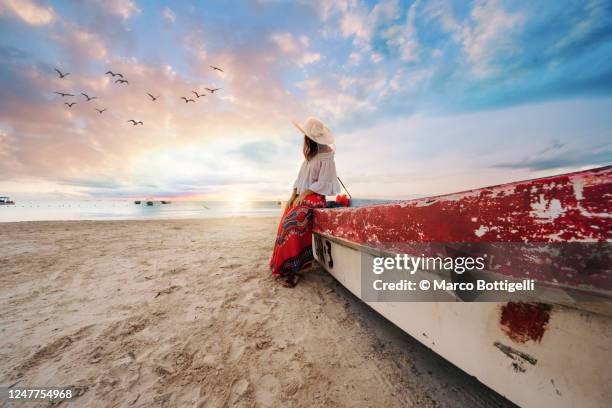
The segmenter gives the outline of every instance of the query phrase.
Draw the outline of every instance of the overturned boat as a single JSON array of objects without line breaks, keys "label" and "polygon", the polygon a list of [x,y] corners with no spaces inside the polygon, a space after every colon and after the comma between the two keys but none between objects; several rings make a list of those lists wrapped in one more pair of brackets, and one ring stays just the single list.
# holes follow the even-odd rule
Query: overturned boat
[{"label": "overturned boat", "polygon": [[[345,287],[398,327],[491,388],[522,407],[594,407],[611,406],[612,400],[612,280],[610,243],[612,238],[612,166],[591,170],[426,198],[353,208],[314,210],[313,251],[318,262]],[[480,260],[482,267],[465,268],[465,259]],[[394,273],[375,270],[387,260]],[[383,282],[385,274],[395,278],[394,282]],[[415,267],[397,271],[402,264]]]}]

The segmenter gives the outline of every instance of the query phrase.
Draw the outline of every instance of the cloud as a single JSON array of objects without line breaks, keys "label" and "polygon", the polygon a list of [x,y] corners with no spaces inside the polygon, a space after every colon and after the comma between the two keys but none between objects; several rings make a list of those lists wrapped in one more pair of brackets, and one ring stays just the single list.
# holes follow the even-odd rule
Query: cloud
[{"label": "cloud", "polygon": [[[426,196],[498,184],[510,181],[546,176],[560,172],[573,171],[595,166],[608,165],[612,162],[612,150],[608,141],[612,121],[607,112],[612,105],[612,99],[608,98],[603,104],[599,101],[569,101],[526,106],[449,116],[428,116],[420,114],[385,121],[366,128],[361,127],[337,133],[337,169],[354,196],[391,197]],[[580,122],[586,114],[593,125],[588,137],[580,134],[585,124]]]},{"label": "cloud", "polygon": [[105,4],[109,11],[119,16],[125,20],[129,19],[133,14],[139,14],[141,11],[134,1],[130,0],[106,0]]},{"label": "cloud", "polygon": [[[228,40],[223,48],[205,49],[204,40],[211,35],[204,30],[188,30],[184,51],[189,71],[164,62],[156,64],[133,57],[126,58],[113,52],[98,35],[87,36],[88,30],[66,21],[50,34],[62,47],[58,48],[63,64],[70,68],[71,76],[60,81],[53,72],[53,67],[37,63],[36,57],[15,49],[4,49],[5,57],[11,61],[0,68],[0,83],[11,99],[0,103],[0,122],[9,124],[1,137],[0,153],[12,157],[0,164],[0,182],[4,186],[15,180],[37,180],[56,184],[59,191],[97,195],[155,194],[161,191],[181,191],[230,194],[233,189],[260,191],[268,195],[287,190],[293,174],[285,174],[282,169],[299,165],[299,140],[287,149],[295,149],[295,157],[277,153],[278,138],[296,134],[287,120],[306,111],[303,101],[287,91],[282,82],[283,72],[296,66],[282,63],[288,56],[281,49],[270,45],[269,37],[256,33],[245,43]],[[309,49],[311,42],[307,35],[294,35],[297,51],[289,56],[295,65],[317,61],[321,55]],[[209,85],[221,86],[223,91],[199,99],[197,103],[186,105],[178,98]],[[102,74],[108,68],[123,73],[130,82],[129,86],[119,87]],[[77,105],[68,111],[60,97],[52,93],[55,89],[75,92]],[[97,42],[106,48],[106,55],[100,60],[92,60],[89,55]],[[98,96],[97,100],[87,103],[78,95],[82,91]],[[144,121],[145,126],[135,128],[125,122],[129,117]],[[220,65],[226,73],[221,74],[211,71],[209,64]],[[162,96],[155,104],[146,96],[147,91]],[[105,107],[109,110],[100,116],[93,107]],[[74,33],[74,37],[61,35],[63,30]],[[256,155],[265,150],[266,154],[257,162]],[[267,168],[264,157],[274,157]],[[261,141],[261,146],[249,144],[249,140]],[[88,61],[80,67],[77,63],[78,59]]]},{"label": "cloud", "polygon": [[354,51],[352,51],[349,56],[349,63],[353,65],[356,65],[360,63],[362,59],[362,55],[358,52]]},{"label": "cloud", "polygon": [[367,24],[367,15],[359,10],[345,12],[340,21],[340,27],[342,35],[345,37],[356,36],[358,39],[369,40],[371,33],[370,28]]},{"label": "cloud", "polygon": [[531,156],[511,162],[507,162],[493,165],[494,168],[511,169],[522,169],[534,171],[550,170],[570,168],[591,167],[603,166],[612,164],[612,149],[607,146],[592,147],[583,150],[567,149],[563,151],[559,151],[563,146],[562,144],[558,145],[553,145]]},{"label": "cloud", "polygon": [[62,29],[51,33],[49,37],[64,47],[72,55],[76,61],[80,58],[91,58],[99,60],[104,59],[108,54],[108,49],[101,39],[95,34],[80,28],[72,23],[65,22]]},{"label": "cloud", "polygon": [[[356,92],[346,84],[344,90],[336,88],[338,83],[347,83],[345,79],[337,78],[324,82],[320,79],[311,79],[300,82],[296,85],[307,93],[306,103],[307,111],[322,117],[326,117],[330,120],[338,121],[342,121],[347,119],[358,113],[370,112],[374,110],[374,106],[372,102],[366,98],[360,98],[355,95]],[[376,84],[376,81],[364,78],[364,82],[371,84]],[[353,80],[354,85],[357,80]]]},{"label": "cloud", "polygon": [[199,63],[204,63],[207,61],[208,53],[207,55],[204,39],[204,32],[200,29],[193,29],[184,37],[183,42],[185,48],[194,59]]},{"label": "cloud", "polygon": [[383,0],[376,4],[373,8],[371,14],[373,16],[371,19],[376,25],[381,24],[386,24],[390,23],[399,18],[401,14],[401,10],[399,4],[399,0]]},{"label": "cloud", "polygon": [[17,151],[18,147],[14,144],[12,139],[11,139],[6,131],[0,129],[0,169],[6,174],[14,173],[18,173],[22,171],[22,165],[17,158]]},{"label": "cloud", "polygon": [[580,48],[581,45],[590,45],[599,41],[603,38],[609,37],[612,31],[612,19],[610,15],[611,9],[609,2],[598,0],[590,0],[582,2],[582,10],[570,19],[570,26],[567,33],[555,42],[551,49],[552,53],[573,48]]},{"label": "cloud", "polygon": [[314,52],[305,52],[302,57],[300,61],[300,65],[307,65],[320,61],[321,57],[322,56],[318,53]]},{"label": "cloud", "polygon": [[303,66],[315,63],[321,60],[321,55],[316,52],[308,51],[308,47],[310,43],[310,40],[307,36],[303,35],[298,38],[289,32],[273,33],[270,38],[275,45],[284,53],[290,56],[299,66]]},{"label": "cloud", "polygon": [[338,37],[352,40],[353,50],[348,64],[357,65],[363,60],[362,56],[368,54],[371,60],[378,62],[378,55],[372,58],[373,52],[371,44],[377,32],[383,26],[387,25],[400,18],[402,11],[398,0],[383,0],[378,2],[370,9],[366,2],[358,0],[332,1],[326,0],[320,0],[305,3],[310,6],[315,8],[324,24],[322,32],[324,37]]},{"label": "cloud", "polygon": [[286,32],[284,33],[276,33],[272,34],[271,38],[274,43],[280,48],[280,50],[286,53],[296,53],[301,49],[302,45],[291,33]]},{"label": "cloud", "polygon": [[[218,102],[213,99],[198,101],[198,106],[187,106],[178,98],[201,86],[177,75],[167,65],[153,66],[117,59],[110,60],[108,64],[131,81],[129,87],[122,88],[112,82],[98,70],[89,74],[75,72],[64,80],[59,80],[49,67],[28,68],[28,57],[5,49],[4,56],[13,56],[0,69],[0,84],[7,98],[0,101],[0,123],[7,124],[0,137],[0,179],[31,177],[43,177],[50,180],[66,180],[87,178],[98,179],[100,170],[108,169],[104,176],[110,180],[126,178],[132,171],[132,161],[151,149],[159,150],[197,141],[203,145],[216,138],[232,137],[248,127],[249,120],[213,109]],[[63,99],[53,93],[54,89],[75,93],[77,105],[69,110],[63,104]],[[135,128],[125,123],[130,118],[144,121],[145,127]],[[98,97],[95,101],[87,102],[80,95],[81,90]],[[147,91],[162,95],[156,103],[149,101]],[[109,109],[102,116],[93,107]],[[251,130],[257,135],[261,128]]]},{"label": "cloud", "polygon": [[278,151],[278,147],[269,141],[257,141],[244,144],[237,148],[231,149],[228,153],[237,155],[247,160],[261,164],[267,162],[271,162]]},{"label": "cloud", "polygon": [[374,52],[372,52],[371,55],[371,61],[376,64],[380,63],[384,58],[382,54]]},{"label": "cloud", "polygon": [[386,40],[387,45],[391,48],[397,49],[401,60],[408,62],[415,62],[419,60],[419,45],[416,34],[415,21],[416,11],[420,2],[417,0],[411,5],[407,14],[405,25],[395,25],[390,27],[384,31],[383,36]]},{"label": "cloud", "polygon": [[98,179],[74,177],[76,178],[69,178],[58,180],[59,184],[70,186],[84,187],[89,189],[102,190],[110,190],[115,191],[127,185],[124,183],[120,182],[106,178]]},{"label": "cloud", "polygon": [[0,3],[0,13],[9,12],[19,18],[24,22],[31,25],[46,25],[52,23],[56,18],[54,10],[51,6],[43,7],[31,0],[2,0]]},{"label": "cloud", "polygon": [[359,0],[354,0],[334,2],[329,2],[325,0],[318,1],[319,9],[319,13],[323,21],[327,23],[326,31],[332,32],[337,31],[339,35],[345,38],[351,38],[356,51],[360,53],[371,53],[371,43],[377,31],[383,26],[388,25],[400,18],[402,11],[397,0],[383,0],[375,4],[370,11],[367,4]]},{"label": "cloud", "polygon": [[162,14],[163,18],[167,20],[168,22],[173,23],[176,21],[176,15],[173,11],[173,10],[168,7],[166,7],[162,10]]},{"label": "cloud", "polygon": [[525,21],[525,17],[520,13],[511,13],[504,10],[501,5],[499,0],[478,0],[471,11],[471,21],[467,21],[462,25],[459,35],[463,46],[463,50],[472,66],[472,72],[479,76],[485,76],[495,71],[495,58],[504,53],[505,59],[520,51],[519,45],[514,42],[514,37]]},{"label": "cloud", "polygon": [[426,22],[434,21],[438,21],[441,27],[444,32],[454,32],[460,30],[460,24],[457,20],[453,12],[452,3],[448,0],[431,0],[425,3],[424,8],[423,16]]}]

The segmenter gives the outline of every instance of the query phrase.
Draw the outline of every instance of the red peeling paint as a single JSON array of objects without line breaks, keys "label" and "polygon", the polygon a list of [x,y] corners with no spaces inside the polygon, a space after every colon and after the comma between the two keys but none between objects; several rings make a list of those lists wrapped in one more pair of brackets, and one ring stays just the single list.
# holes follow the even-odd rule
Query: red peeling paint
[{"label": "red peeling paint", "polygon": [[501,313],[500,324],[502,329],[508,336],[512,340],[519,343],[524,343],[530,340],[540,342],[547,328],[550,317],[551,306],[543,304],[533,303],[520,303],[510,302],[502,307]]},{"label": "red peeling paint", "polygon": [[460,243],[462,252],[478,256],[478,252],[487,254],[490,265],[496,273],[519,279],[529,278],[555,285],[568,285],[585,289],[591,288],[612,291],[612,273],[610,260],[612,256],[612,166],[602,168],[526,181],[512,183],[440,196],[364,207],[337,209],[319,209],[314,211],[314,232],[336,237],[362,245],[399,252],[430,256],[439,255],[440,246]]}]

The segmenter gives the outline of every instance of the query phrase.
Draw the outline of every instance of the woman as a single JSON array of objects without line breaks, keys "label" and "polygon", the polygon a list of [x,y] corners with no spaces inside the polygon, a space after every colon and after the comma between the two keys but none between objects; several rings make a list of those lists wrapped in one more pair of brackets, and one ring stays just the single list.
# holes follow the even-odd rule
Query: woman
[{"label": "woman", "polygon": [[301,276],[298,272],[310,265],[313,259],[312,242],[312,208],[324,208],[326,204],[325,196],[339,194],[340,186],[337,178],[334,159],[334,137],[329,128],[322,122],[315,118],[310,118],[302,125],[292,122],[304,135],[303,153],[304,157],[298,176],[293,185],[293,190],[279,225],[275,245],[270,263],[272,275],[283,280],[283,285],[287,287],[294,287],[298,282]]}]

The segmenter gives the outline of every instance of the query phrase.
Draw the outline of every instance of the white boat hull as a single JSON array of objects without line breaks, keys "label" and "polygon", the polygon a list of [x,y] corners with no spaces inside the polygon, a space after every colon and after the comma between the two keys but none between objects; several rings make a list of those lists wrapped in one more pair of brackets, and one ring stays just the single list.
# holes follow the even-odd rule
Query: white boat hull
[{"label": "white boat hull", "polygon": [[[502,311],[506,303],[474,303],[458,302],[449,294],[447,299],[440,299],[436,302],[365,302],[371,307],[404,331],[483,383],[522,407],[609,407],[612,402],[612,321],[608,316],[555,305],[551,310],[545,333],[540,340],[521,343],[514,342],[507,334],[500,322]],[[320,264],[344,286],[361,299],[361,264],[366,256],[374,257],[349,243],[315,232],[313,239],[315,257]]]}]

